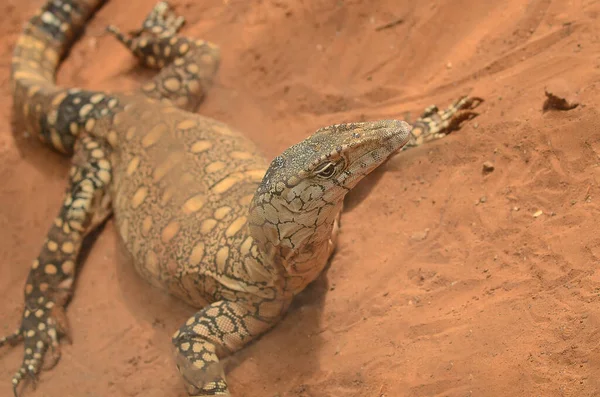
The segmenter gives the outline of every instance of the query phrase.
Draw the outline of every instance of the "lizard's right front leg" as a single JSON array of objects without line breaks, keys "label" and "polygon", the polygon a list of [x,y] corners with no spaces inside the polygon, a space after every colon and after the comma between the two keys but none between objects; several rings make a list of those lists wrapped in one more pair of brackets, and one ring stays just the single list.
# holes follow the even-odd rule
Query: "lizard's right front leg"
[{"label": "lizard's right front leg", "polygon": [[[177,367],[188,386],[188,393],[192,396],[212,396],[217,395],[226,396],[230,395],[221,364],[219,360],[243,347],[270,328],[279,320],[287,305],[274,302],[265,302],[254,305],[222,300],[211,304],[190,318],[173,336],[172,341],[175,347]],[[267,316],[260,315],[259,310],[265,310],[269,312]],[[263,309],[257,309],[263,305]]]},{"label": "lizard's right front leg", "polygon": [[61,335],[68,336],[68,326],[64,309],[72,293],[77,258],[84,236],[103,221],[110,214],[109,203],[106,188],[111,178],[111,167],[107,158],[108,148],[86,136],[75,144],[74,164],[70,172],[70,184],[60,212],[50,229],[43,247],[39,255],[32,265],[24,290],[25,306],[20,327],[11,335],[0,339],[0,346],[24,341],[24,358],[21,366],[12,379],[15,396],[20,382],[27,376],[34,381],[48,347],[53,353],[53,359],[47,366],[54,366],[60,357],[58,340]]}]

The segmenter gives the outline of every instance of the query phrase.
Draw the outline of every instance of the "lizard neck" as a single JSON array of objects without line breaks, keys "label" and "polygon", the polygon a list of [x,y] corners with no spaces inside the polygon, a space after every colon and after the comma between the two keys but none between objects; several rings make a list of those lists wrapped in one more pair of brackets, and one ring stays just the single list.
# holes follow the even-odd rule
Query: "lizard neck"
[{"label": "lizard neck", "polygon": [[333,251],[333,233],[334,225],[342,207],[342,203],[324,206],[308,211],[297,212],[290,208],[279,200],[274,199],[258,204],[256,200],[251,204],[249,218],[249,232],[257,244],[263,260],[274,265],[282,271],[287,281],[285,288],[296,294],[321,273]]}]

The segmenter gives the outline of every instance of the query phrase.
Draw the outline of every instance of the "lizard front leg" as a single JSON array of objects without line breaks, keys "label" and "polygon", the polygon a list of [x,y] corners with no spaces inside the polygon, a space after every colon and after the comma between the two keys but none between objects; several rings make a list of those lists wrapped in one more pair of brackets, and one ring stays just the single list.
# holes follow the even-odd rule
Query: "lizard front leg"
[{"label": "lizard front leg", "polygon": [[20,327],[11,335],[0,339],[0,346],[24,341],[24,358],[21,366],[12,379],[15,395],[19,384],[26,376],[35,381],[46,352],[49,347],[54,355],[47,366],[52,368],[60,357],[59,336],[69,336],[65,312],[65,307],[72,293],[77,259],[84,236],[106,219],[110,213],[109,198],[106,191],[111,179],[111,166],[107,159],[108,149],[86,136],[77,142],[70,175],[70,183],[61,209],[49,231],[45,242],[38,257],[33,263],[24,290],[25,306]]},{"label": "lizard front leg", "polygon": [[466,96],[460,98],[445,109],[441,110],[435,105],[427,107],[421,115],[415,122],[410,124],[413,126],[409,142],[401,149],[404,150],[422,145],[424,143],[441,138],[458,129],[463,121],[471,120],[479,114],[474,111],[483,101],[483,98]]},{"label": "lizard front leg", "polygon": [[257,313],[255,308],[249,309],[243,304],[230,301],[217,301],[206,307],[190,318],[174,335],[172,339],[175,348],[177,367],[188,386],[188,393],[192,396],[230,395],[221,364],[219,360],[243,347],[270,328],[278,321],[280,317],[262,317]]}]

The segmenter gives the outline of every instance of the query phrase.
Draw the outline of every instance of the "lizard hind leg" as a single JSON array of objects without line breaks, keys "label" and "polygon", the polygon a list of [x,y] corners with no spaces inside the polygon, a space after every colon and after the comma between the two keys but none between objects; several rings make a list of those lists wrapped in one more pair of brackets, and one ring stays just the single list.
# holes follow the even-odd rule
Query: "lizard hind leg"
[{"label": "lizard hind leg", "polygon": [[216,45],[202,40],[196,40],[176,34],[185,22],[183,16],[177,16],[170,6],[165,2],[159,2],[152,10],[143,23],[141,28],[128,34],[122,33],[119,28],[109,24],[107,31],[115,36],[146,67],[160,70],[159,74],[151,81],[142,86],[142,92],[149,97],[157,99],[168,99],[181,108],[192,111],[197,109],[211,84],[220,62],[220,51]]},{"label": "lizard hind leg", "polygon": [[[25,379],[35,380],[40,368],[50,368],[56,364],[60,358],[59,337],[65,337],[69,340],[69,329],[65,309],[73,291],[77,259],[84,237],[103,221],[102,217],[108,216],[106,197],[107,189],[111,179],[111,167],[107,157],[109,149],[88,136],[84,136],[76,142],[72,168],[70,172],[70,183],[61,208],[47,234],[46,240],[37,258],[32,264],[24,290],[25,305],[20,326],[13,334],[0,339],[0,346],[7,344],[15,345],[22,340],[24,344],[24,356],[21,366],[12,379],[13,388],[16,396],[19,384]],[[51,354],[47,355],[49,349]]]},{"label": "lizard hind leg", "polygon": [[473,111],[477,107],[483,102],[483,98],[466,96],[460,98],[445,109],[441,110],[435,105],[427,107],[418,119],[412,125],[411,137],[409,141],[403,148],[403,150],[422,145],[424,143],[441,138],[458,129],[463,121],[471,120],[479,114]]}]

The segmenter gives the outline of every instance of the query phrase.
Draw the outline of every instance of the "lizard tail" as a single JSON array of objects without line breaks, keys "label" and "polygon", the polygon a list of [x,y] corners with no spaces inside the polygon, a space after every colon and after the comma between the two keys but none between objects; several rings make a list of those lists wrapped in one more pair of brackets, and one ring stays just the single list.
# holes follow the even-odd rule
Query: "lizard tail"
[{"label": "lizard tail", "polygon": [[25,128],[27,132],[32,133],[44,138],[44,126],[42,121],[43,115],[49,114],[56,104],[51,103],[62,90],[55,85],[55,74],[60,63],[83,29],[87,21],[106,0],[49,0],[25,25],[23,30],[17,41],[13,54],[11,72],[11,85],[14,101],[14,116],[17,124]]}]

